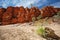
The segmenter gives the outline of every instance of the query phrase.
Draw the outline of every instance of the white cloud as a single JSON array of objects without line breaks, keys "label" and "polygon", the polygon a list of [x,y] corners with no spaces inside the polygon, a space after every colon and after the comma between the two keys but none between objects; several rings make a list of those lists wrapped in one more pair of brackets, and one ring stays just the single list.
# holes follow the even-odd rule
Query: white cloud
[{"label": "white cloud", "polygon": [[30,5],[35,3],[37,1],[35,0],[24,0],[26,1],[22,1],[16,5],[14,5],[19,7],[20,6],[28,7]]}]

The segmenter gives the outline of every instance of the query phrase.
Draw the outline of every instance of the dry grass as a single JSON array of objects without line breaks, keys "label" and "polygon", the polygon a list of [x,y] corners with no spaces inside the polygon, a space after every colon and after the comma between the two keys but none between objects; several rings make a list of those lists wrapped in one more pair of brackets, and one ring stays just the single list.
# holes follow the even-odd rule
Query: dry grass
[{"label": "dry grass", "polygon": [[0,40],[46,40],[44,39],[38,35],[35,33],[37,32],[35,32],[38,27],[39,25],[39,27],[42,26],[51,28],[56,31],[55,32],[59,37],[60,35],[60,24],[59,24],[56,22],[52,22],[52,19],[54,18],[50,18],[46,21],[45,19],[41,19],[41,20],[35,22],[34,25],[29,25],[29,23],[20,24],[8,25],[4,26],[0,26]]}]

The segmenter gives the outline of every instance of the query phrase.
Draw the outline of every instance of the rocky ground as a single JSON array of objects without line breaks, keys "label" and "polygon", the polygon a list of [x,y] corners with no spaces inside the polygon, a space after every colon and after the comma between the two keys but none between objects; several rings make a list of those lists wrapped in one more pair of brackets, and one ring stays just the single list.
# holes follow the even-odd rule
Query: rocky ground
[{"label": "rocky ground", "polygon": [[44,27],[48,27],[54,30],[57,35],[60,36],[60,18],[56,20],[56,19],[55,17],[53,21],[53,18],[44,18],[46,19],[41,19],[33,23],[28,23],[20,24],[16,24],[8,25],[0,26],[0,40],[47,40],[41,37],[39,37],[41,36],[37,34],[36,31],[37,28],[43,26]]}]

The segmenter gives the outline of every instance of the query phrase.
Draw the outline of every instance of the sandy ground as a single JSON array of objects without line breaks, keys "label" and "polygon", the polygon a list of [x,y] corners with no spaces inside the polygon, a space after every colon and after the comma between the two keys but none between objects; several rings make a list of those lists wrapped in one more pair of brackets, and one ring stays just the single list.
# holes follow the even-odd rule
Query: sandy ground
[{"label": "sandy ground", "polygon": [[0,40],[39,40],[42,39],[40,40],[44,39],[42,38],[36,34],[35,33],[35,29],[37,29],[33,26],[24,24],[23,25],[17,24],[18,25],[14,25],[2,26],[0,28]]},{"label": "sandy ground", "polygon": [[0,26],[0,40],[47,40],[43,38],[36,34],[36,29],[39,27],[36,25],[41,25],[39,26],[43,25],[41,26],[52,28],[59,37],[60,35],[60,24],[57,22],[52,22],[50,18],[48,22],[42,22],[43,20],[40,22],[35,22],[33,26],[33,23],[32,25],[28,25],[31,23],[18,24],[10,25]]}]

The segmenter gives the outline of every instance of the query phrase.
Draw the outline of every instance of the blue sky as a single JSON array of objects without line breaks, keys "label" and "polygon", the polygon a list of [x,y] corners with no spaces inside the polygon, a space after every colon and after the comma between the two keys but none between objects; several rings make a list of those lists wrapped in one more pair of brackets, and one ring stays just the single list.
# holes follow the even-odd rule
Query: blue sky
[{"label": "blue sky", "polygon": [[45,6],[46,6],[50,5],[48,6],[52,5],[50,6],[60,7],[60,0],[0,0],[0,7],[8,8],[6,7],[11,6],[19,6],[17,7],[22,6],[31,8],[29,7],[34,6],[35,6],[39,8],[41,8]]},{"label": "blue sky", "polygon": [[53,4],[51,4],[49,5],[54,6],[60,8],[60,2],[57,2]]}]

